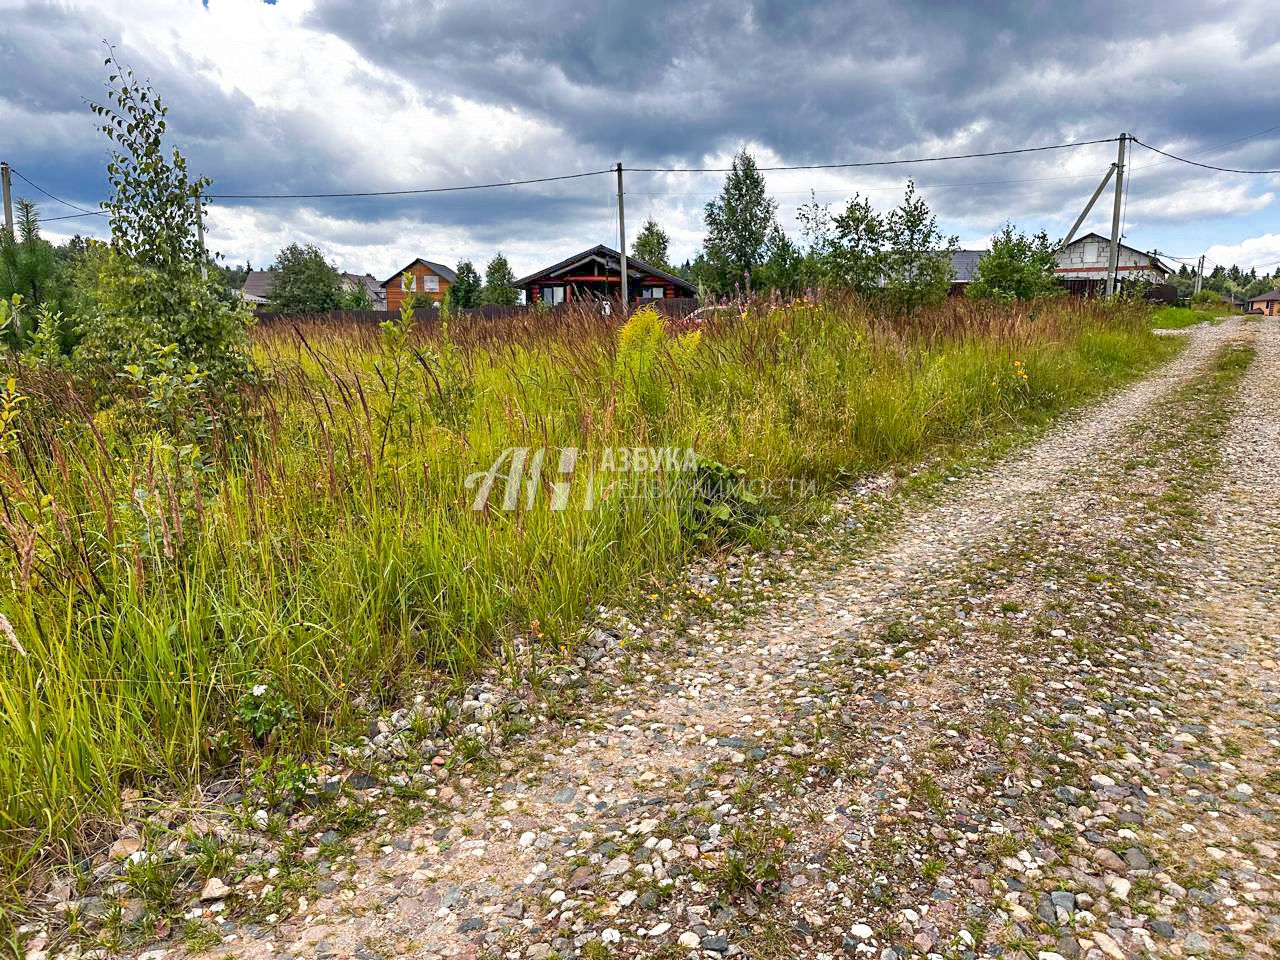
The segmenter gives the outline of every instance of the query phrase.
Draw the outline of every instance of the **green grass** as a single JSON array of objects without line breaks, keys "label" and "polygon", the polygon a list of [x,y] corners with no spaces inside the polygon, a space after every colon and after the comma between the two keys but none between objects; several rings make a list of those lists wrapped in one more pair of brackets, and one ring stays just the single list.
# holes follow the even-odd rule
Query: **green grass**
[{"label": "green grass", "polygon": [[1182,329],[1202,323],[1217,323],[1220,313],[1212,310],[1168,306],[1159,308],[1153,311],[1153,327],[1157,329]]},{"label": "green grass", "polygon": [[[567,641],[593,606],[654,590],[692,556],[727,540],[768,540],[772,516],[811,515],[813,504],[855,477],[971,445],[1038,423],[1121,384],[1176,351],[1178,344],[1152,335],[1144,308],[1073,302],[1007,307],[957,301],[896,322],[876,317],[854,302],[805,303],[730,313],[700,327],[669,330],[643,315],[623,329],[586,311],[557,327],[537,311],[509,327],[380,335],[377,329],[314,326],[258,330],[254,346],[264,375],[241,422],[191,448],[189,438],[151,429],[126,405],[91,416],[74,383],[56,372],[14,368],[25,404],[0,443],[0,612],[14,628],[11,642],[0,633],[0,897],[18,897],[54,857],[100,842],[116,816],[123,787],[164,794],[183,790],[227,762],[257,769],[262,754],[313,752],[367,710],[425,682],[464,677],[518,633],[551,649]],[[709,500],[676,471],[658,474],[661,496],[649,496],[637,477],[590,469],[613,448],[692,447],[701,459],[700,479],[742,476],[760,486]],[[514,511],[500,509],[503,485],[479,512],[466,481],[518,445],[549,449],[540,486],[520,487]],[[549,509],[562,447],[580,448],[565,510]]]}]

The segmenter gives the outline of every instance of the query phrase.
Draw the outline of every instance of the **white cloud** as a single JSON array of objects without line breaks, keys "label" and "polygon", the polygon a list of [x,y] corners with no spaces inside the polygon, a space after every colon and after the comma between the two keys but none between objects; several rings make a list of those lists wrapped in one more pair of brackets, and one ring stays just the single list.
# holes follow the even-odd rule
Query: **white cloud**
[{"label": "white cloud", "polygon": [[1221,264],[1235,264],[1246,270],[1257,266],[1263,272],[1268,272],[1280,265],[1280,233],[1267,233],[1260,236],[1247,239],[1237,244],[1229,245],[1217,244],[1210,246],[1206,252],[1207,258]]}]

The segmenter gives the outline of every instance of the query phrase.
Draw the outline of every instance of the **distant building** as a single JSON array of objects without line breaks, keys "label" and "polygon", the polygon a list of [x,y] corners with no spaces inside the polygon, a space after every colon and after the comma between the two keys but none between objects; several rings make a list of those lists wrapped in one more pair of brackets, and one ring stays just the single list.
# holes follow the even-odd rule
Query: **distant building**
[{"label": "distant building", "polygon": [[385,293],[380,283],[370,274],[358,274],[343,272],[341,276],[344,291],[350,292],[363,287],[372,305],[371,309],[385,309],[386,305],[385,298]]},{"label": "distant building", "polygon": [[979,261],[988,254],[989,250],[956,250],[950,252],[952,272],[952,284],[949,292],[954,295],[963,293],[968,284],[976,277]]},{"label": "distant building", "polygon": [[405,298],[410,295],[424,296],[437,304],[442,300],[448,287],[456,281],[456,273],[445,265],[418,258],[399,270],[380,285],[383,295],[383,307],[389,311],[395,312],[399,310]]},{"label": "distant building", "polygon": [[[516,281],[517,288],[524,291],[526,305],[544,303],[550,305],[587,300],[610,300],[620,297],[621,273],[619,253],[604,245],[597,245]],[[681,277],[628,256],[627,269],[629,299],[633,302],[655,299],[690,298],[697,295],[696,287]]]},{"label": "distant building", "polygon": [[255,307],[265,305],[268,301],[274,280],[274,271],[262,270],[249,270],[246,276],[240,292],[241,299]]},{"label": "distant building", "polygon": [[1280,288],[1249,299],[1248,304],[1250,312],[1259,312],[1268,316],[1280,316]]},{"label": "distant building", "polygon": [[[241,299],[257,308],[265,306],[269,301],[275,278],[279,272],[274,270],[251,270],[247,274],[243,285],[239,293]],[[363,285],[372,303],[372,309],[385,309],[385,294],[373,275],[344,272],[339,275],[341,287],[344,292],[350,292]]]},{"label": "distant building", "polygon": [[[1099,294],[1103,292],[1108,271],[1111,243],[1109,239],[1096,233],[1089,233],[1074,240],[1057,252],[1055,273],[1063,282],[1069,292],[1079,295]],[[1165,284],[1173,272],[1154,255],[1120,243],[1117,272],[1117,286],[1122,289],[1125,285],[1137,282]]]}]

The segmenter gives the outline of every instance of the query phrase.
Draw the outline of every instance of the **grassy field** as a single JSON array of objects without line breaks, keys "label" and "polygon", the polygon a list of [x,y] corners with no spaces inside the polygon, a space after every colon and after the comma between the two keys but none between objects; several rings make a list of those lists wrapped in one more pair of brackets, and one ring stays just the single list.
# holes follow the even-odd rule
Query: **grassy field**
[{"label": "grassy field", "polygon": [[1181,329],[1203,323],[1211,323],[1216,322],[1217,318],[1227,312],[1225,307],[1219,311],[1186,307],[1176,307],[1169,306],[1159,308],[1153,311],[1153,326],[1157,329]]},{"label": "grassy field", "polygon": [[[622,327],[586,312],[551,325],[535,311],[522,323],[428,331],[300,325],[258,329],[253,342],[263,373],[234,428],[212,430],[182,402],[180,379],[149,388],[141,418],[124,406],[96,416],[68,375],[15,366],[16,389],[0,399],[0,533],[6,590],[0,600],[0,873],[14,895],[48,857],[106,837],[123,788],[178,792],[222,765],[250,764],[264,752],[313,750],[370,704],[393,702],[408,685],[462,676],[518,633],[555,646],[570,638],[591,608],[670,575],[692,554],[731,540],[768,538],[772,518],[802,511],[849,479],[1036,422],[1091,399],[1171,355],[1177,344],[1152,335],[1146,308],[1063,301],[1044,306],[990,306],[958,300],[900,321],[878,320],[853,301],[753,309],[671,328],[644,312]],[[541,481],[519,487],[508,511],[501,476],[483,510],[471,509],[492,463],[513,446],[546,450]],[[621,472],[622,448],[696,450],[640,474]],[[560,471],[564,447],[580,451],[572,472]],[[812,482],[811,496],[797,499],[792,481]]]}]

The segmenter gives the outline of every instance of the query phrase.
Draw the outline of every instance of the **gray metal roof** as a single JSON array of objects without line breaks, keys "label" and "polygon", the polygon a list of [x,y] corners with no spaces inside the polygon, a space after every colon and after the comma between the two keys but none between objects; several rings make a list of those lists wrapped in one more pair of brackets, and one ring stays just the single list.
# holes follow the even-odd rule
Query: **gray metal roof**
[{"label": "gray metal roof", "polygon": [[986,250],[957,250],[951,252],[951,263],[953,274],[953,282],[966,283],[970,282],[975,276],[979,261],[990,252]]}]

